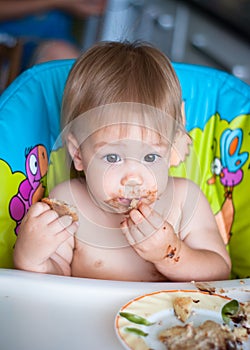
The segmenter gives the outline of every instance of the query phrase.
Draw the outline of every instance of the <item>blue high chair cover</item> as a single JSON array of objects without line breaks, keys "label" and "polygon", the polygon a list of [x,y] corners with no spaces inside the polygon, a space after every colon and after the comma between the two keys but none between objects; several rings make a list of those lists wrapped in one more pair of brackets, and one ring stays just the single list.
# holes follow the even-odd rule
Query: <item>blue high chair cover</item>
[{"label": "blue high chair cover", "polygon": [[[250,87],[235,77],[215,69],[188,64],[174,63],[174,67],[180,80],[183,94],[184,117],[186,129],[193,141],[185,161],[172,167],[170,171],[171,175],[188,177],[199,185],[209,200],[223,238],[228,247],[233,263],[232,278],[250,277],[250,219],[249,212],[250,164],[249,160],[250,142]],[[21,221],[31,204],[46,195],[46,179],[49,167],[53,166],[53,173],[57,175],[55,183],[65,180],[60,173],[60,163],[65,155],[60,149],[52,150],[60,130],[60,111],[63,92],[66,80],[74,60],[62,60],[40,64],[26,71],[12,83],[0,98],[0,176],[1,190],[0,213],[0,267],[13,267],[12,257],[13,249]],[[48,159],[54,160],[48,166]]]}]

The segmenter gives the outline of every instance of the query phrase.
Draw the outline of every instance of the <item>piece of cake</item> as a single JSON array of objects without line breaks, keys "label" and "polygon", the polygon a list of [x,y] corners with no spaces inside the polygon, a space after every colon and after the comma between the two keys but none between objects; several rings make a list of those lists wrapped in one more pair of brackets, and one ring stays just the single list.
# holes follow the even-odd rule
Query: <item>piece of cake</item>
[{"label": "piece of cake", "polygon": [[78,216],[77,211],[75,207],[63,201],[55,199],[56,198],[46,198],[48,197],[44,198],[41,201],[49,205],[51,209],[55,210],[58,213],[59,217],[66,215],[68,215],[72,217],[72,220],[73,222],[78,221]]}]

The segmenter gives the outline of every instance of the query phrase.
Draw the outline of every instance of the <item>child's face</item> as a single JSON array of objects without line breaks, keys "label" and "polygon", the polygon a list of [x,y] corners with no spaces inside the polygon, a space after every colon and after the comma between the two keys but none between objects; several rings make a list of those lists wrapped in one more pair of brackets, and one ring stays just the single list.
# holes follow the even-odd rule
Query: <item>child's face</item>
[{"label": "child's face", "polygon": [[129,211],[131,207],[131,202],[140,201],[151,204],[159,198],[166,188],[168,177],[168,162],[170,146],[160,138],[159,134],[154,131],[144,129],[139,126],[122,127],[117,125],[113,125],[95,133],[85,141],[81,148],[82,165],[85,172],[88,189],[96,204],[100,206],[104,209],[112,212],[125,213]]}]

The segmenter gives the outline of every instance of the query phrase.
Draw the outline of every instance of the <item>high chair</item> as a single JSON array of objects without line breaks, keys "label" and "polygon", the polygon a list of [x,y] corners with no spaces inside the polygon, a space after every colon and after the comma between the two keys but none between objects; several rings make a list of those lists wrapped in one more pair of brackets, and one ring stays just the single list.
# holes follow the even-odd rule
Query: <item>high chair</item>
[{"label": "high chair", "polygon": [[[250,150],[250,87],[238,79],[224,72],[211,68],[174,62],[174,67],[180,80],[183,94],[183,115],[186,129],[193,142],[189,149],[189,153],[184,162],[174,164],[170,170],[171,175],[188,177],[198,184],[207,197],[215,216],[223,239],[229,250],[232,261],[232,278],[250,277],[250,218],[249,214],[250,164],[249,154]],[[1,190],[0,213],[0,267],[13,268],[12,253],[21,220],[32,203],[47,195],[46,182],[49,167],[53,167],[53,172],[57,177],[56,182],[64,181],[63,175],[60,175],[60,163],[65,154],[59,149],[51,151],[60,132],[60,108],[65,82],[74,60],[60,60],[37,65],[23,73],[6,89],[0,98],[0,176]],[[49,166],[48,159],[53,159]]]}]

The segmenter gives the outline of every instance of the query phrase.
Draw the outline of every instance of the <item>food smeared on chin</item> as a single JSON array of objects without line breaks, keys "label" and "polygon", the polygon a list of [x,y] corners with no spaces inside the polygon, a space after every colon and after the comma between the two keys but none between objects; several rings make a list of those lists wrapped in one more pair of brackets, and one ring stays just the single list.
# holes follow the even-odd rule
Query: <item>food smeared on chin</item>
[{"label": "food smeared on chin", "polygon": [[49,205],[49,206],[52,210],[56,211],[59,216],[60,217],[66,215],[68,215],[72,217],[72,222],[78,221],[79,220],[76,207],[65,202],[54,198],[46,198],[48,197],[44,198],[41,201]]}]

